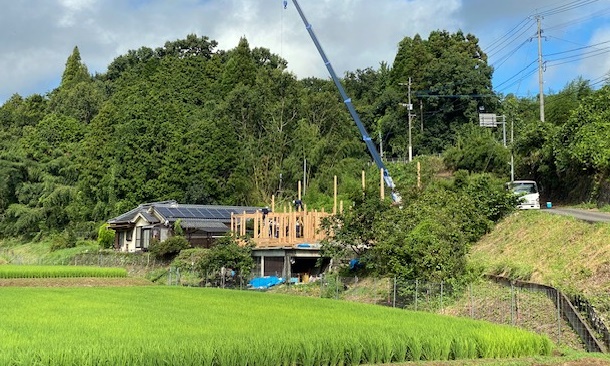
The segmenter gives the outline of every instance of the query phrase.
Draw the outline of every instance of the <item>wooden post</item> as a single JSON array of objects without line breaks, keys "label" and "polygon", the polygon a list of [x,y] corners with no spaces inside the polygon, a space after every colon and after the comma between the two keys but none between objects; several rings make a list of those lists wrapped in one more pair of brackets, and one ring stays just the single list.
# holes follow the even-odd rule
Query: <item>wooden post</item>
[{"label": "wooden post", "polygon": [[247,220],[245,218],[246,213],[244,210],[243,215],[241,220],[240,234],[241,236],[245,236],[246,232],[246,224]]},{"label": "wooden post", "polygon": [[297,210],[293,211],[291,217],[289,221],[289,225],[288,230],[290,236],[289,241],[290,244],[294,244],[296,239],[296,228]]},{"label": "wooden post", "polygon": [[384,190],[384,181],[383,177],[384,173],[383,168],[380,168],[380,196],[381,200],[384,200],[385,193]]},{"label": "wooden post", "polygon": [[341,199],[340,204],[340,212],[342,215],[343,211],[343,202]]},{"label": "wooden post", "polygon": [[334,200],[333,211],[333,215],[336,215],[337,211],[337,177],[335,174],[334,179]]},{"label": "wooden post", "polygon": [[301,195],[302,189],[302,183],[300,179],[298,182],[298,200],[301,200],[302,199]]},{"label": "wooden post", "polygon": [[261,218],[262,217],[260,212],[258,210],[255,212],[254,219],[254,224],[253,229],[254,231],[253,234],[256,241],[259,237],[259,230]]}]

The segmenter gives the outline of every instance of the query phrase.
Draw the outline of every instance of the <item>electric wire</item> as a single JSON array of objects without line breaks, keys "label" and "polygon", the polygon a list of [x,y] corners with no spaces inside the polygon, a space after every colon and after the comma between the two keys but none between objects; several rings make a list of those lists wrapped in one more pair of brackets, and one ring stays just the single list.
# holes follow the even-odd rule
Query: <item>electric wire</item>
[{"label": "electric wire", "polygon": [[573,10],[589,5],[598,1],[599,0],[575,0],[548,10],[546,11],[538,12],[535,16],[545,17],[562,13],[568,11]]},{"label": "electric wire", "polygon": [[554,31],[574,26],[576,24],[589,22],[597,18],[603,17],[610,14],[610,7],[608,7],[597,11],[593,14],[584,16],[577,18],[572,19],[562,23],[551,26],[546,27],[544,31],[549,32]]},{"label": "electric wire", "polygon": [[520,44],[518,46],[511,50],[505,55],[503,57],[492,63],[492,65],[494,68],[494,70],[498,70],[506,61],[510,59],[510,57],[524,46],[529,43],[529,40],[525,40]]},{"label": "electric wire", "polygon": [[[546,54],[545,56],[548,57],[564,54],[583,50],[587,49],[592,48],[599,51],[604,50],[610,48],[610,46],[603,48],[597,48],[597,46],[610,43],[610,39],[609,41],[605,41],[590,45],[564,51]],[[574,43],[576,42],[574,42],[567,41],[554,37],[553,37],[553,38],[567,42]]]},{"label": "electric wire", "polygon": [[[523,34],[523,28],[528,27],[528,22],[530,23],[528,29],[533,25],[530,18],[525,18],[512,29],[502,36],[493,41],[484,50],[486,54],[491,55],[496,54],[507,46],[503,46],[508,42],[509,45],[514,42],[517,38]],[[515,36],[518,32],[519,34]]]},{"label": "electric wire", "polygon": [[[610,52],[610,47],[597,48],[599,47],[610,42],[610,41],[604,41],[589,46],[580,45],[581,47],[544,55],[545,60],[544,67],[553,67],[568,63],[602,55]],[[548,17],[565,12],[581,8],[592,4],[598,2],[598,0],[573,0],[563,4],[538,11],[535,15],[536,18]],[[494,90],[504,91],[533,75],[538,70],[534,69],[530,69],[537,60],[531,62],[525,67],[500,83],[494,86]],[[572,21],[563,23],[552,27],[546,28],[544,31],[555,30],[574,25],[583,22],[583,23],[610,13],[610,7],[606,7],[592,14],[573,19]],[[526,44],[526,40],[495,61],[492,65],[497,71],[505,62]],[[511,29],[512,31],[525,22],[521,21],[518,26]],[[593,50],[583,52],[581,51],[593,48]],[[570,54],[580,52],[578,55]],[[560,39],[552,36],[547,37]],[[496,49],[495,54],[499,53]],[[566,42],[570,41],[561,40]]]}]

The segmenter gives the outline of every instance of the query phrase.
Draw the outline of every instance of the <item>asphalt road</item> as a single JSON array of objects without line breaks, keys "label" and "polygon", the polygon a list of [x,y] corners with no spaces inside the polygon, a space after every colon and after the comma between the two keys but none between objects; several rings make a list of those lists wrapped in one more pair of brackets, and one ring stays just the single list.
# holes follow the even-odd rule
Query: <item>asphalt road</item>
[{"label": "asphalt road", "polygon": [[599,211],[581,209],[569,208],[552,208],[550,209],[543,209],[543,211],[552,214],[562,215],[567,216],[571,216],[578,219],[589,222],[610,222],[610,213],[598,212]]}]

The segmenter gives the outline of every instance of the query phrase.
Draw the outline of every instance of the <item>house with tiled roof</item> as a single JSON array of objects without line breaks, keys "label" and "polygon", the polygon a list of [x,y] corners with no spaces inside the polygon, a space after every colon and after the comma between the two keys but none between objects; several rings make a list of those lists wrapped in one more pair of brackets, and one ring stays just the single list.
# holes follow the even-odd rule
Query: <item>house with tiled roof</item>
[{"label": "house with tiled roof", "polygon": [[109,228],[115,231],[114,248],[124,252],[147,251],[153,238],[163,241],[173,235],[174,227],[179,225],[190,244],[195,247],[209,247],[214,239],[224,235],[230,231],[232,214],[252,214],[263,209],[262,207],[235,206],[179,204],[174,200],[142,204],[130,211],[107,221]]}]

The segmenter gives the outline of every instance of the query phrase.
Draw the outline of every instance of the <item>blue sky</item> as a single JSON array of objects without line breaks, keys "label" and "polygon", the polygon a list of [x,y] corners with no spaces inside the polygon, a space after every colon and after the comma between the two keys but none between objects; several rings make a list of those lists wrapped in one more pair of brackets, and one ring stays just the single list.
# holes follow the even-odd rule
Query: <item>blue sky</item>
[{"label": "blue sky", "polygon": [[482,44],[489,57],[490,63],[495,67],[494,84],[495,90],[504,93],[512,92],[521,95],[537,94],[538,89],[538,61],[537,19],[539,17],[542,31],[541,46],[543,57],[543,76],[545,93],[559,91],[570,81],[579,76],[590,80],[594,88],[603,85],[610,68],[610,29],[608,21],[610,16],[610,1],[580,0],[578,1],[551,1],[548,5],[534,8],[528,13],[513,19],[513,26],[502,28],[504,33],[500,36],[484,38]]},{"label": "blue sky", "polygon": [[[338,74],[368,67],[377,68],[382,61],[392,64],[400,39],[420,33],[425,38],[432,30],[443,29],[454,32],[460,29],[475,35],[497,69],[493,80],[496,91],[534,97],[538,92],[538,79],[536,71],[537,41],[531,40],[536,34],[534,15],[542,14],[543,41],[545,92],[561,90],[567,83],[581,76],[601,86],[610,66],[610,0],[379,0],[299,0],[300,3]],[[0,19],[0,104],[16,92],[24,96],[36,93],[45,94],[57,86],[66,61],[74,46],[78,46],[83,60],[91,73],[103,72],[113,59],[129,50],[145,46],[153,48],[160,46],[166,41],[180,39],[191,33],[208,36],[218,41],[220,50],[234,48],[240,37],[245,36],[253,47],[265,47],[287,59],[290,71],[301,77],[313,76],[328,78],[328,73],[291,2],[285,11],[280,0],[20,0],[3,2]]]}]

